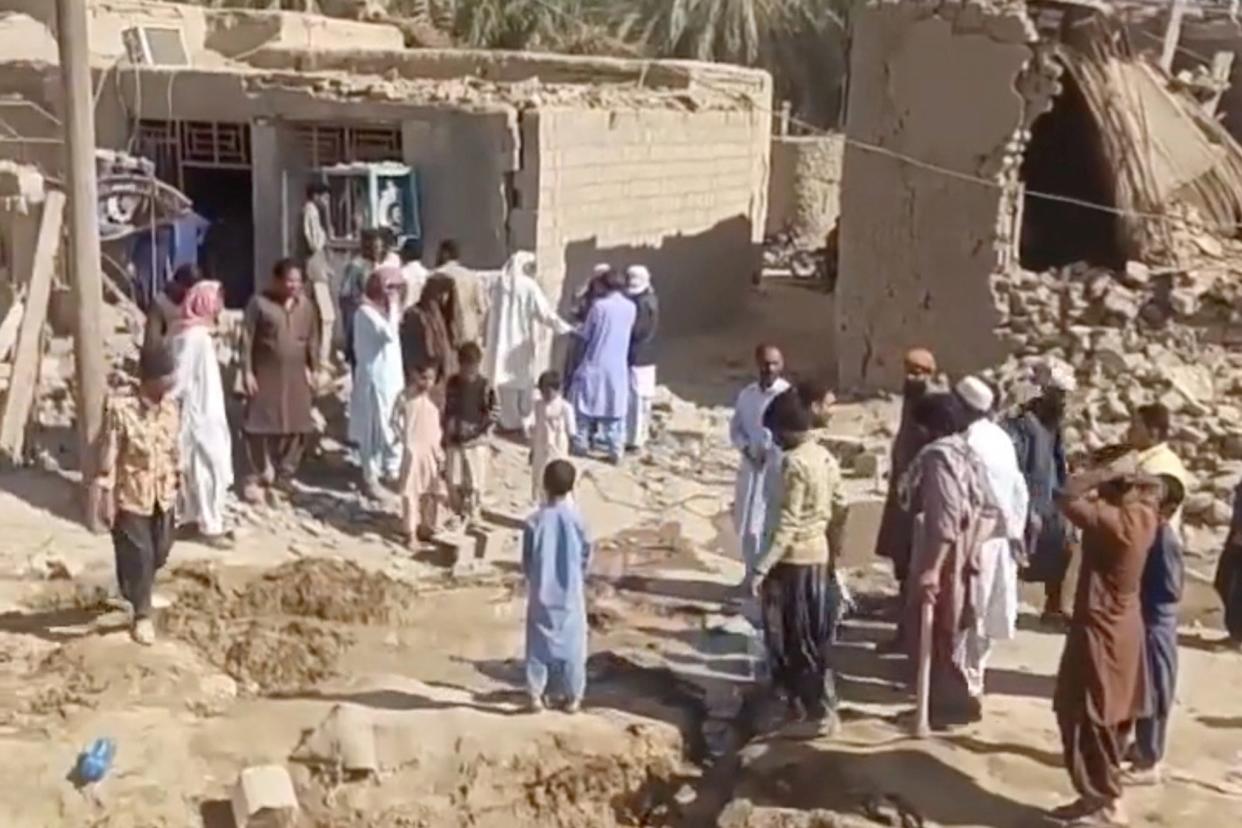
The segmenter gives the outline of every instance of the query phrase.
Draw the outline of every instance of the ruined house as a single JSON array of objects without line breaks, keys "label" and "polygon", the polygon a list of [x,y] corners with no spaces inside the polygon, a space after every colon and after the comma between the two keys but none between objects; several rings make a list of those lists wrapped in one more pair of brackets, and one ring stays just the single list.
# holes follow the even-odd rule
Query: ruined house
[{"label": "ruined house", "polygon": [[[516,53],[407,49],[396,27],[287,12],[250,12],[128,0],[89,0],[98,145],[152,159],[158,175],[187,194],[201,213],[226,228],[217,244],[235,253],[226,281],[231,305],[245,300],[279,257],[296,253],[297,218],[306,185],[320,169],[350,162],[401,162],[416,172],[422,238],[429,258],[442,238],[458,238],[468,265],[497,269],[512,250],[531,249],[538,255],[540,280],[551,296],[564,302],[598,261],[647,264],[655,275],[671,331],[687,330],[738,308],[750,284],[765,218],[771,81],[763,71],[691,62],[637,61]],[[0,0],[0,116],[5,126],[0,155],[39,166],[54,180],[63,176],[57,119],[63,108],[52,4],[41,0]],[[148,53],[136,61],[131,41],[144,29]]]},{"label": "ruined house", "polygon": [[1081,0],[913,2],[882,0],[861,8],[855,20],[841,205],[840,269],[834,330],[839,378],[847,386],[895,385],[905,347],[930,346],[950,373],[982,369],[1007,355],[996,281],[1078,261],[1119,269],[1129,261],[1176,267],[1178,230],[1208,227],[1231,233],[1242,217],[1242,151],[1213,116],[1169,83],[1169,77],[1130,43],[1124,18],[1110,4]]}]

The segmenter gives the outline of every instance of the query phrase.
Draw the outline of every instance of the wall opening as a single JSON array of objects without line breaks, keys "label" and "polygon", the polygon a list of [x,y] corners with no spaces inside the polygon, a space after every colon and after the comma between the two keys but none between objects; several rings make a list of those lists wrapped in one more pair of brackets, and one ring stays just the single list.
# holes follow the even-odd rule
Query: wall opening
[{"label": "wall opening", "polygon": [[157,177],[180,189],[191,200],[194,212],[210,223],[197,249],[197,262],[208,277],[224,284],[226,304],[234,308],[244,306],[255,290],[252,169],[249,125],[245,123],[141,120],[137,126],[136,141],[139,154],[153,161]]},{"label": "wall opening", "polygon": [[1027,192],[1024,202],[1020,240],[1021,266],[1031,270],[1041,270],[1082,261],[1115,268],[1124,266],[1125,258],[1117,215],[1099,210],[1039,197],[1031,193],[1046,193],[1114,207],[1112,172],[1103,150],[1099,128],[1077,83],[1068,71],[1061,75],[1063,91],[1055,100],[1052,108],[1036,120],[1032,128],[1032,137],[1025,154],[1021,173]]},{"label": "wall opening", "polygon": [[255,291],[254,256],[254,219],[252,201],[252,175],[250,170],[201,167],[186,164],[182,170],[184,192],[194,202],[195,211],[211,223],[199,247],[199,263],[207,277],[220,281],[224,287],[228,307],[243,307]]}]

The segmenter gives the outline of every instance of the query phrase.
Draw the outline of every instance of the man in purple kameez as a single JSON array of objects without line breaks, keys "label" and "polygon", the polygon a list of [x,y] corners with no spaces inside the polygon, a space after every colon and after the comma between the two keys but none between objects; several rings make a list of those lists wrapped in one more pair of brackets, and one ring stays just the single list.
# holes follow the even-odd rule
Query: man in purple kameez
[{"label": "man in purple kameez", "polygon": [[635,306],[622,292],[625,286],[624,275],[609,270],[604,286],[606,293],[592,305],[585,322],[576,334],[583,340],[582,358],[572,380],[571,399],[578,417],[579,427],[573,439],[573,448],[576,454],[585,454],[595,439],[601,439],[612,462],[620,462],[623,455],[625,438],[624,429],[630,394],[628,355],[631,335],[636,315]]}]

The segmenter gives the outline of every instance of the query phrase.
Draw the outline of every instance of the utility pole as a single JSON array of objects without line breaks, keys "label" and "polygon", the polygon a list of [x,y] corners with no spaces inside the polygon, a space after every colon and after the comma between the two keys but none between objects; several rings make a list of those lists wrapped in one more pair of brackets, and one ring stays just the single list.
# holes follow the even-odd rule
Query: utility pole
[{"label": "utility pole", "polygon": [[[76,318],[75,333],[75,369],[78,393],[76,402],[79,436],[79,452],[84,484],[92,482],[97,465],[96,450],[101,429],[107,374],[104,352],[102,321],[103,304],[96,173],[93,87],[89,59],[90,54],[87,3],[82,0],[56,0],[58,39],[64,102],[63,118],[70,206],[70,261]],[[92,525],[97,518],[88,507],[87,522]]]}]

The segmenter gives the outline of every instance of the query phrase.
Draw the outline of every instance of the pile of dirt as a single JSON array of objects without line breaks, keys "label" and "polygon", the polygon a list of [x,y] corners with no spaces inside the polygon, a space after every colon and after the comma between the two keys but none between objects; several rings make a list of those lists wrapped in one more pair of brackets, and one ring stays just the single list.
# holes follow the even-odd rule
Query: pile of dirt
[{"label": "pile of dirt", "polygon": [[200,612],[173,607],[159,617],[164,632],[177,637],[192,645],[210,662],[228,674],[247,692],[267,694],[293,692],[309,688],[334,674],[336,662],[353,641],[353,637],[324,624],[301,620],[243,619],[211,616]]},{"label": "pile of dirt", "polygon": [[618,730],[596,748],[588,748],[572,737],[531,735],[518,747],[497,728],[497,737],[488,750],[477,752],[465,746],[432,762],[444,767],[420,767],[384,776],[380,782],[341,784],[329,775],[314,782],[312,791],[303,793],[302,806],[310,825],[337,828],[429,828],[446,825],[470,825],[476,828],[608,828],[624,826],[660,826],[681,824],[676,794],[686,778],[676,742],[641,725]]},{"label": "pile of dirt", "polygon": [[172,573],[177,589],[177,602],[159,617],[162,630],[191,644],[209,661],[233,677],[245,691],[266,693],[291,692],[309,688],[333,674],[335,665],[355,637],[334,625],[399,626],[407,621],[418,590],[383,574],[367,571],[353,563],[321,559],[304,559],[284,565],[238,586],[226,584],[220,571],[204,563],[180,567]]},{"label": "pile of dirt", "polygon": [[419,591],[413,585],[396,580],[382,573],[370,572],[351,562],[321,559],[303,559],[280,566],[248,585],[238,598],[234,612],[249,615],[278,614],[355,625],[378,626],[403,626],[409,624],[410,609],[416,602]]}]

